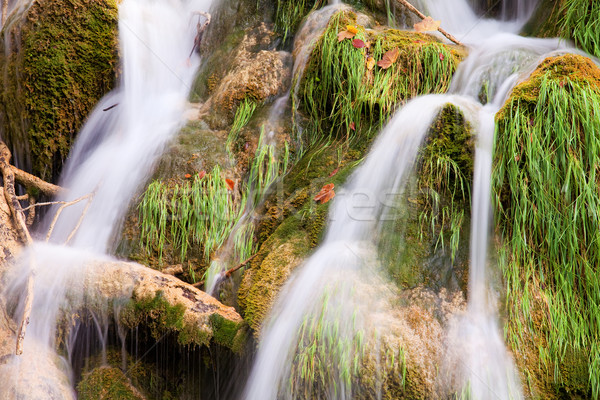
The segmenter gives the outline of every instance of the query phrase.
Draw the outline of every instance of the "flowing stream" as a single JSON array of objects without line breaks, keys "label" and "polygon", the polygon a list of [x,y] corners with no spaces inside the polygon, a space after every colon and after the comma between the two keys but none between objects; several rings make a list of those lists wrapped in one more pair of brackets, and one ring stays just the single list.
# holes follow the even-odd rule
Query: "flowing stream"
[{"label": "flowing stream", "polygon": [[[386,327],[383,321],[374,321],[372,317],[389,308],[384,291],[361,293],[362,283],[377,280],[380,274],[376,245],[382,219],[394,214],[387,197],[401,194],[410,175],[419,148],[434,119],[445,104],[450,103],[459,107],[475,131],[477,139],[474,172],[470,253],[469,298],[466,314],[450,322],[447,335],[447,362],[439,373],[451,375],[452,386],[442,388],[442,392],[456,391],[460,397],[478,399],[522,399],[520,384],[512,359],[505,349],[497,316],[497,297],[488,269],[493,266],[487,252],[491,226],[490,183],[495,115],[518,80],[527,76],[542,58],[564,47],[556,39],[529,39],[515,35],[530,15],[535,2],[516,4],[516,19],[509,21],[478,19],[464,0],[432,0],[423,2],[434,18],[442,19],[442,26],[471,45],[469,56],[458,68],[449,95],[427,95],[412,100],[400,109],[380,134],[364,163],[358,168],[334,200],[326,235],[322,245],[292,276],[282,290],[263,328],[258,353],[245,394],[246,399],[255,400],[302,397],[306,369],[298,371],[311,338],[319,338],[310,346],[328,348],[327,341],[337,343],[338,350],[318,354],[328,372],[321,382],[309,382],[333,399],[353,399],[352,387],[343,366],[356,357],[357,345],[366,342],[370,353],[379,352],[378,341],[367,338],[384,335]],[[334,337],[327,337],[325,326],[336,326]],[[317,333],[306,333],[306,326],[311,326]]]},{"label": "flowing stream", "polygon": [[185,122],[184,113],[187,99],[200,59],[195,53],[190,57],[199,16],[194,12],[209,10],[213,0],[124,0],[119,6],[119,24],[122,74],[119,88],[106,96],[92,113],[78,138],[61,179],[61,185],[69,190],[59,200],[70,201],[92,194],[91,198],[65,209],[58,220],[52,220],[56,210],[49,212],[39,238],[44,240],[45,232],[52,226],[51,244],[37,243],[30,247],[15,269],[13,281],[7,284],[6,298],[18,303],[17,314],[23,309],[25,281],[29,270],[35,270],[32,314],[24,345],[24,354],[0,368],[0,380],[11,383],[2,387],[2,391],[11,392],[19,398],[73,398],[68,362],[54,352],[58,318],[62,309],[72,307],[75,311],[92,288],[85,287],[85,266],[89,261],[107,258],[102,255],[111,249],[113,238],[136,190],[146,181],[156,160],[172,137]]}]

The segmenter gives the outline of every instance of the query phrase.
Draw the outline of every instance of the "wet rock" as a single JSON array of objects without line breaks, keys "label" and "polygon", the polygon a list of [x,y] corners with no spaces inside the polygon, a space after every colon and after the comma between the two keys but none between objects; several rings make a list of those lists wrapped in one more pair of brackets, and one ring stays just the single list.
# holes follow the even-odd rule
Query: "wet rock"
[{"label": "wet rock", "polygon": [[239,104],[246,99],[251,100],[257,103],[262,103],[284,93],[290,81],[290,68],[292,60],[289,52],[263,49],[271,42],[274,34],[262,23],[257,29],[248,31],[235,51],[223,61],[226,65],[230,64],[231,68],[215,87],[211,97],[202,110],[212,127],[224,127],[231,123]]}]

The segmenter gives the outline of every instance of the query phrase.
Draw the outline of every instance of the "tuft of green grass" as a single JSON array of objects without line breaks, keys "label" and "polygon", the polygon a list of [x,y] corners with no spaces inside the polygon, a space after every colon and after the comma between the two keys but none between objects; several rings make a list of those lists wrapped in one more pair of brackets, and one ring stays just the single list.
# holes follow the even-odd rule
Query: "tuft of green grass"
[{"label": "tuft of green grass", "polygon": [[245,98],[240,104],[236,111],[235,117],[226,141],[226,149],[230,157],[233,158],[233,153],[234,147],[238,139],[238,136],[243,127],[247,125],[255,111],[257,107],[257,103],[255,101]]},{"label": "tuft of green grass", "polygon": [[580,396],[600,397],[600,275],[597,270],[600,263],[600,122],[600,70],[586,57],[566,55],[545,60],[528,80],[515,88],[511,97],[497,117],[497,127],[493,183],[498,205],[497,223],[502,227],[505,241],[500,257],[507,286],[506,298],[509,320],[505,336],[514,349],[525,349],[533,340],[538,348],[535,363],[525,365],[526,374],[533,375],[546,372],[552,376],[556,390],[574,391],[573,381],[580,379],[566,368],[568,354],[584,352],[588,371],[587,384],[577,386]]},{"label": "tuft of green grass", "polygon": [[203,245],[203,254],[208,261],[211,253],[222,245],[232,231],[243,210],[246,200],[244,195],[239,202],[233,201],[233,194],[228,188],[219,166],[216,166],[211,172],[202,178],[196,177],[190,182],[170,186],[164,182],[156,181],[151,183],[144,194],[138,207],[141,226],[140,241],[149,253],[154,249],[158,249],[159,259],[162,259],[163,248],[168,241],[174,248],[179,250],[181,261],[186,259],[188,249],[192,245]]},{"label": "tuft of green grass", "polygon": [[600,36],[597,34],[600,29],[600,2],[588,0],[567,0],[562,3],[561,12],[562,18],[559,22],[559,30],[562,37],[573,39],[578,47],[595,56],[600,58]]},{"label": "tuft of green grass", "polygon": [[[306,113],[316,124],[322,135],[334,135],[351,139],[364,139],[357,134],[362,128],[370,135],[378,130],[399,105],[408,99],[417,95],[431,93],[442,93],[447,91],[453,74],[462,56],[456,49],[441,43],[431,35],[405,32],[393,29],[371,30],[359,26],[355,38],[369,43],[369,47],[354,48],[352,40],[338,41],[338,33],[350,25],[356,25],[356,14],[342,11],[332,17],[324,33],[317,43],[309,60],[303,77],[294,77],[301,79],[297,95]],[[395,48],[399,49],[398,59],[388,70],[376,66],[370,70],[367,66],[367,58],[372,56],[375,61],[381,60],[384,54]]]}]

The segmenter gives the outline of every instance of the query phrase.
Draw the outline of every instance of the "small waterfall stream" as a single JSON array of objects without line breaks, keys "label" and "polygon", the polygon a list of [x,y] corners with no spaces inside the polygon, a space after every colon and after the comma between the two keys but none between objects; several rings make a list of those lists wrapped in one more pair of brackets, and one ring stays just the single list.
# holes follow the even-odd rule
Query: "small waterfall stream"
[{"label": "small waterfall stream", "polygon": [[0,380],[11,383],[0,390],[15,394],[20,398],[74,398],[68,362],[54,352],[57,336],[57,321],[63,309],[77,311],[94,287],[86,287],[86,263],[108,258],[104,255],[112,246],[113,238],[136,190],[147,178],[156,160],[170,139],[185,122],[184,111],[193,78],[200,61],[197,54],[190,55],[196,33],[197,11],[209,11],[212,0],[169,1],[155,0],[124,0],[119,6],[119,24],[122,70],[120,86],[101,101],[87,121],[67,163],[60,184],[69,190],[60,200],[70,201],[93,193],[88,209],[86,200],[67,208],[56,221],[51,220],[56,212],[50,212],[41,232],[52,226],[51,245],[39,242],[30,246],[14,269],[13,280],[6,285],[5,297],[19,303],[16,315],[22,315],[25,282],[30,270],[34,273],[33,309],[24,345],[24,354],[0,368]]},{"label": "small waterfall stream", "polygon": [[[391,210],[386,210],[385,195],[402,193],[424,136],[442,107],[448,103],[458,106],[477,133],[473,194],[468,308],[465,315],[450,323],[447,346],[450,362],[440,374],[451,374],[460,397],[478,399],[522,399],[519,380],[511,358],[504,347],[496,309],[497,296],[491,288],[487,250],[491,227],[490,182],[495,115],[522,74],[530,72],[543,56],[562,48],[558,40],[527,39],[514,35],[526,21],[533,7],[518,6],[517,18],[511,21],[479,20],[464,0],[426,2],[426,7],[434,16],[443,16],[441,24],[449,30],[455,29],[460,39],[474,44],[469,56],[458,68],[449,95],[429,95],[414,99],[401,108],[383,130],[366,159],[335,199],[330,214],[326,236],[321,246],[290,279],[281,292],[262,331],[258,354],[244,397],[252,400],[302,397],[302,381],[306,373],[302,364],[304,347],[308,345],[305,326],[317,329],[315,346],[331,347],[326,343],[337,343],[337,349],[319,357],[331,370],[322,383],[312,382],[332,399],[353,399],[352,387],[344,367],[367,339],[369,351],[378,353],[377,337],[386,329],[385,322],[372,318],[387,308],[386,292],[360,293],[363,282],[383,281],[374,244],[377,240],[380,219]],[[335,326],[334,334],[322,327]]]}]

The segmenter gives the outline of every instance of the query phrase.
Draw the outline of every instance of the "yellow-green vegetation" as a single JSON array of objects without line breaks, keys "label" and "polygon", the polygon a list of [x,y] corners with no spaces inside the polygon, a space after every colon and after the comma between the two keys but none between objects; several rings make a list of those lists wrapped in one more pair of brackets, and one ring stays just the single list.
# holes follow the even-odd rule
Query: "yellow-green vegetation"
[{"label": "yellow-green vegetation", "polygon": [[536,11],[530,21],[525,28],[526,34],[532,34],[543,37],[561,37],[567,39],[573,40],[578,47],[592,55],[600,58],[600,38],[598,34],[598,29],[600,29],[600,3],[596,1],[584,0],[541,0],[538,5]]},{"label": "yellow-green vegetation", "polygon": [[[298,96],[302,103],[301,108],[319,127],[316,134],[320,136],[329,133],[343,137],[353,137],[364,128],[366,136],[376,132],[398,106],[410,98],[421,94],[445,92],[448,88],[454,72],[464,55],[461,48],[443,44],[431,35],[401,31],[387,28],[368,29],[359,26],[355,38],[369,44],[365,48],[355,48],[351,39],[338,41],[338,33],[346,29],[346,25],[356,25],[356,15],[351,12],[339,12],[333,16],[323,35],[317,43],[310,58],[300,84]],[[370,70],[367,61],[369,56],[376,62],[381,60],[386,52],[395,48],[399,50],[398,58],[389,68],[385,69],[375,65]]]},{"label": "yellow-green vegetation", "polygon": [[129,379],[120,369],[106,366],[97,368],[83,376],[77,387],[78,398],[82,400],[110,400],[114,399],[127,400],[144,400],[145,398],[131,383]]},{"label": "yellow-green vegetation", "polygon": [[[85,119],[98,100],[113,87],[117,62],[117,5],[115,0],[71,0],[58,2],[57,1],[33,1],[25,15],[11,17],[2,33],[7,40],[0,40],[0,64],[5,74],[2,96],[3,135],[10,143],[22,146],[21,142],[28,143],[33,173],[44,179],[49,180],[56,178],[76,134]],[[10,42],[11,48],[4,48]]]},{"label": "yellow-green vegetation", "polygon": [[[506,338],[513,350],[525,378],[525,384],[535,396],[574,396],[599,398],[600,394],[600,298],[600,219],[597,214],[600,207],[599,187],[600,161],[600,69],[586,57],[568,54],[544,60],[527,81],[517,86],[497,117],[497,133],[493,182],[498,204],[497,221],[505,242],[500,256],[507,287],[506,303],[508,315]],[[582,379],[581,368],[588,371]]]},{"label": "yellow-green vegetation", "polygon": [[310,11],[317,9],[327,4],[329,0],[276,0],[275,17],[275,30],[283,36],[284,41],[293,36],[299,27],[302,20]]}]

